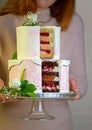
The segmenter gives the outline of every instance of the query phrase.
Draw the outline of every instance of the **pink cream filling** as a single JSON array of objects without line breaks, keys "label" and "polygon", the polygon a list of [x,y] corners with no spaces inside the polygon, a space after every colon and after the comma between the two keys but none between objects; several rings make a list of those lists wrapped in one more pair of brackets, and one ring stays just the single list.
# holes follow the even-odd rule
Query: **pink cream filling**
[{"label": "pink cream filling", "polygon": [[48,54],[50,54],[52,52],[49,50],[40,49],[41,53],[44,52]]}]

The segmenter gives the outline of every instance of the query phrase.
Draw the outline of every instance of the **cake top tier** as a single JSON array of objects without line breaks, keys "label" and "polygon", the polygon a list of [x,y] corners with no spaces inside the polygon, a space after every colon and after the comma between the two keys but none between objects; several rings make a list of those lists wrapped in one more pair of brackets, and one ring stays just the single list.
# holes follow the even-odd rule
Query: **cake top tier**
[{"label": "cake top tier", "polygon": [[21,26],[17,27],[17,53],[18,59],[39,59],[37,58],[46,59],[60,59],[60,32],[61,28],[60,27],[52,26],[41,26],[40,28],[37,14],[28,13],[26,17],[25,15],[25,21],[22,25],[24,26]]}]

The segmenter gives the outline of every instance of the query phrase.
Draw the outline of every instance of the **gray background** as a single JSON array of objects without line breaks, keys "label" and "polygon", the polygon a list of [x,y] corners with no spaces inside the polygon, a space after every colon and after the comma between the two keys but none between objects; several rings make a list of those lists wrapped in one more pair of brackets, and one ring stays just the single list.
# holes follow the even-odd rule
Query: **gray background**
[{"label": "gray background", "polygon": [[[92,99],[91,101],[92,95],[91,97],[92,93],[92,77],[91,79],[92,75],[92,13],[91,15],[92,9],[92,1],[90,0],[76,0],[76,10],[80,15],[82,18],[84,22],[85,30],[85,39],[86,53],[87,69],[88,78],[89,88],[87,93],[85,97],[79,101],[71,102],[70,103],[70,107],[71,105],[73,119],[74,125],[74,130],[92,130]],[[0,5],[1,7],[6,0],[0,0]]]},{"label": "gray background", "polygon": [[84,22],[85,30],[85,40],[86,52],[86,56],[87,68],[88,78],[89,88],[87,93],[85,97],[79,101],[76,101],[70,104],[71,106],[72,111],[73,115],[73,119],[75,128],[74,130],[92,130],[92,13],[91,15],[92,9],[92,1],[90,0],[76,0],[76,9],[78,13],[79,13],[82,18]]}]

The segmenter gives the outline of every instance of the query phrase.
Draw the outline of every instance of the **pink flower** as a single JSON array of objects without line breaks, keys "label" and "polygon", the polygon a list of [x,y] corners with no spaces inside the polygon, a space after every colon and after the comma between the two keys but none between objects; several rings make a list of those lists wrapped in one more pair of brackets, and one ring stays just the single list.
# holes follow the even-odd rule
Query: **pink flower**
[{"label": "pink flower", "polygon": [[4,87],[4,82],[1,78],[0,81],[0,89]]}]

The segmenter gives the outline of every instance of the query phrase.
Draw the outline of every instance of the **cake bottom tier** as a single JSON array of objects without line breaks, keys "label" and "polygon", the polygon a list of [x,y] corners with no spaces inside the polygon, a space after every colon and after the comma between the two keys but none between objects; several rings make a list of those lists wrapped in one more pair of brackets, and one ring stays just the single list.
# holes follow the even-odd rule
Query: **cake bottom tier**
[{"label": "cake bottom tier", "polygon": [[69,69],[70,61],[66,60],[43,60],[43,61],[40,59],[34,59],[32,60],[9,60],[8,62],[9,68],[8,66],[9,72],[9,82],[11,82],[16,79],[20,80],[21,78],[29,81],[29,83],[31,83],[35,85],[37,89],[35,92],[36,93],[45,93],[47,92],[52,93],[56,93],[69,92]]}]

